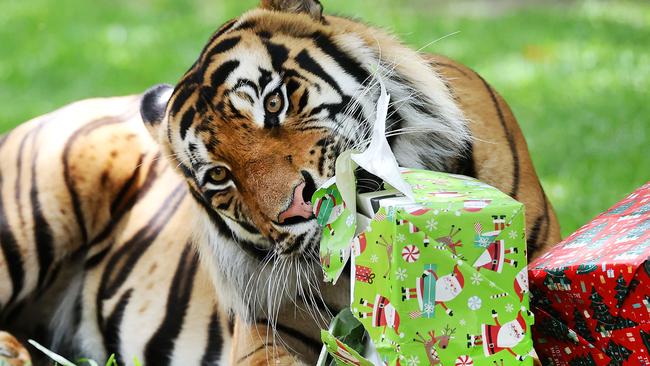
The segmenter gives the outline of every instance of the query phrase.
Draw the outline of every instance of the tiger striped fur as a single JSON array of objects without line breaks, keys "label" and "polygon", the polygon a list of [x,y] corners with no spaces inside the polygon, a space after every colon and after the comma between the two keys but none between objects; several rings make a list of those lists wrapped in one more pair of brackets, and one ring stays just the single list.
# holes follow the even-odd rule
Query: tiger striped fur
[{"label": "tiger striped fur", "polygon": [[[22,124],[3,137],[0,146],[0,290],[1,328],[24,340],[31,337],[70,358],[81,356],[101,359],[114,352],[120,364],[130,364],[135,356],[146,365],[313,364],[320,349],[319,330],[347,303],[349,276],[333,286],[321,286],[317,247],[320,234],[307,202],[316,187],[332,176],[335,158],[343,149],[365,147],[378,93],[377,75],[381,76],[393,100],[389,112],[387,135],[400,165],[472,175],[506,192],[526,204],[529,256],[536,256],[559,240],[559,226],[534,170],[521,132],[507,104],[480,76],[464,66],[443,57],[417,54],[384,32],[349,19],[322,14],[322,8],[316,0],[263,0],[261,7],[225,24],[213,35],[195,63],[175,87],[156,86],[143,95],[81,101]],[[21,366],[26,355],[14,338],[4,332],[0,340],[0,358]]]}]

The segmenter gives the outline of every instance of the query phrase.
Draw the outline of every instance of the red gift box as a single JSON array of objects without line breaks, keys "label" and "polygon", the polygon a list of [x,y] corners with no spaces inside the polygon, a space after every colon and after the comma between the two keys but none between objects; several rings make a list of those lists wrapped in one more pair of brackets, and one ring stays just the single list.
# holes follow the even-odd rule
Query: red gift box
[{"label": "red gift box", "polygon": [[568,366],[609,365],[615,366],[650,365],[650,242],[650,181],[577,231],[530,265],[529,275],[532,299],[532,309],[536,316],[533,332],[535,346],[543,365]]}]

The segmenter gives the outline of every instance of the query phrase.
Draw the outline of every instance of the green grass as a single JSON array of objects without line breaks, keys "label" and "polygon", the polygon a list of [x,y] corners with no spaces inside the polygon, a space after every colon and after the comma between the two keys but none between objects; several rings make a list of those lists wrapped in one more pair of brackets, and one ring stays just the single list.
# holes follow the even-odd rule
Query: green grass
[{"label": "green grass", "polygon": [[[460,31],[426,47],[427,51],[445,54],[465,63],[481,73],[505,96],[519,119],[543,184],[558,212],[565,236],[649,178],[650,164],[650,4],[646,2],[574,2],[545,6],[532,3],[525,7],[511,8],[501,6],[501,2],[457,2],[433,2],[429,0],[323,0],[326,11],[352,15],[392,30],[410,44],[418,48],[446,35]],[[254,6],[256,1],[197,0],[95,1],[71,0],[3,0],[0,14],[0,130],[7,130],[24,120],[80,98],[137,93],[158,82],[174,83],[192,62],[213,30],[226,20]]]}]

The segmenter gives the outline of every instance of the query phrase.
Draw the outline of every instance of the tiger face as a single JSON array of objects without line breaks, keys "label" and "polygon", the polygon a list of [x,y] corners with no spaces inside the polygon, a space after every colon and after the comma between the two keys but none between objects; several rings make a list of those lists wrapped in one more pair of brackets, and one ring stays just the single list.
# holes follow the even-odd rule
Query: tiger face
[{"label": "tiger face", "polygon": [[[336,158],[344,149],[365,144],[372,124],[379,87],[375,75],[383,68],[389,90],[398,98],[403,97],[402,105],[392,104],[393,129],[405,128],[413,121],[424,124],[429,119],[445,116],[448,109],[460,116],[453,105],[438,105],[429,93],[417,94],[420,81],[410,81],[411,75],[397,73],[394,60],[386,63],[376,37],[354,23],[340,18],[322,17],[318,1],[262,1],[262,7],[227,23],[215,33],[197,60],[173,90],[168,86],[155,87],[144,95],[142,105],[143,118],[186,181],[194,197],[207,211],[213,223],[249,253],[262,257],[271,252],[283,256],[293,256],[315,248],[321,232],[316,222],[310,200],[317,187],[333,176]],[[422,166],[425,159],[418,148],[430,148],[434,143],[424,141],[402,153],[403,160],[412,160],[411,166]],[[446,90],[442,84],[431,90]],[[430,139],[436,140],[433,129]],[[413,116],[407,118],[400,110]]]}]

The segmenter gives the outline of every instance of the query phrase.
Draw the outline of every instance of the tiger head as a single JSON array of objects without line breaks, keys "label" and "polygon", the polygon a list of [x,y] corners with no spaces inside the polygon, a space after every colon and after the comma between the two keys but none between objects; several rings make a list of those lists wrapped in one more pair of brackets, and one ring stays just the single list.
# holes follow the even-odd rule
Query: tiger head
[{"label": "tiger head", "polygon": [[317,245],[321,231],[314,216],[310,201],[317,187],[333,176],[336,158],[343,150],[353,147],[361,149],[367,144],[374,117],[379,90],[377,76],[380,75],[393,101],[390,106],[387,135],[399,162],[405,166],[444,170],[446,161],[462,152],[468,137],[466,123],[443,81],[419,55],[385,33],[348,19],[322,15],[322,5],[316,0],[263,0],[260,7],[226,23],[211,38],[196,61],[173,89],[165,85],[152,88],[143,97],[141,111],[144,121],[172,163],[185,178],[194,197],[206,210],[212,224],[250,254],[263,257],[271,252],[279,256],[293,256],[313,250]]}]

